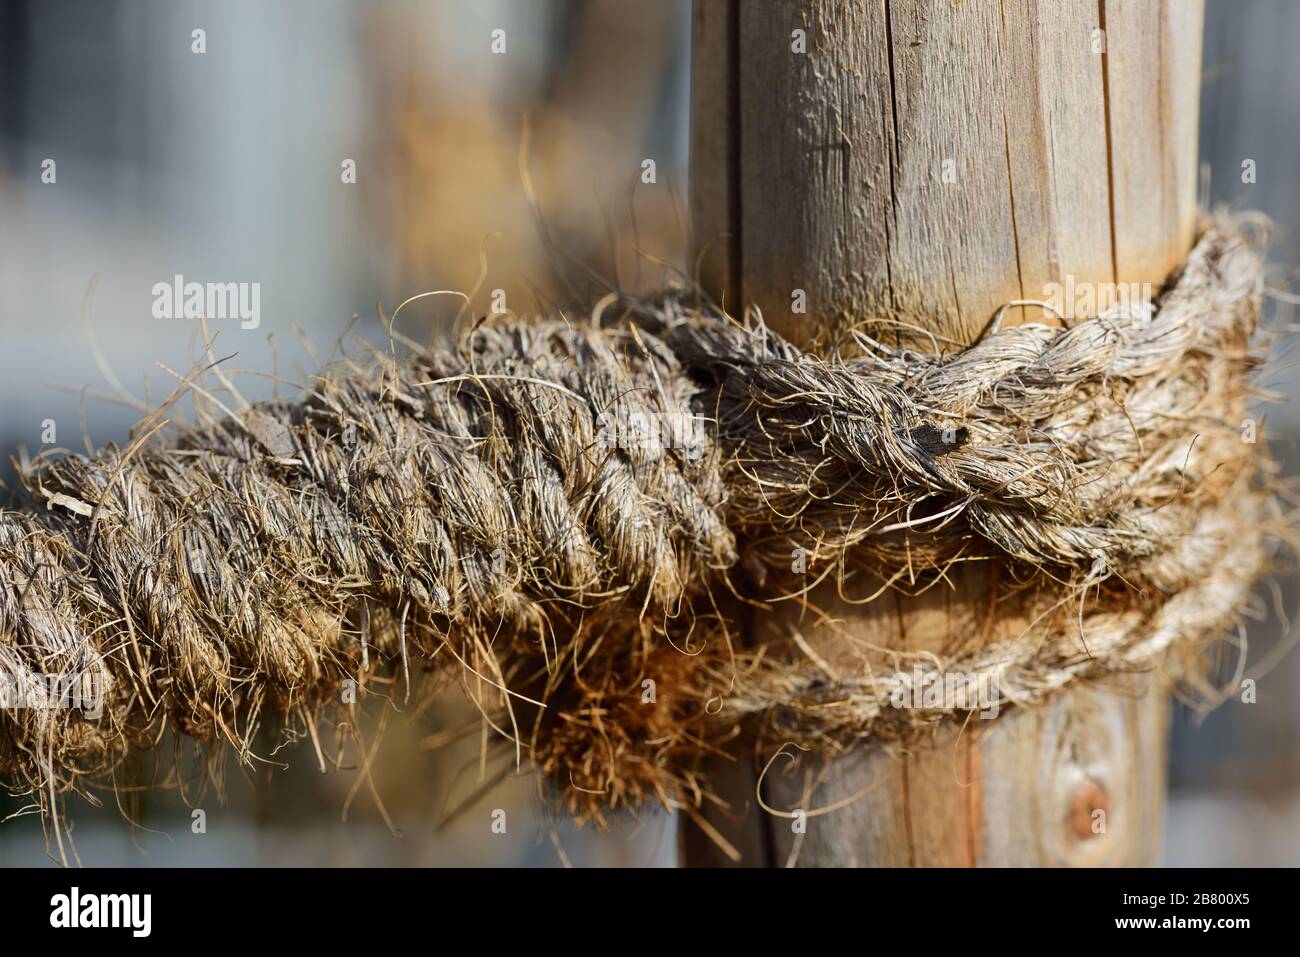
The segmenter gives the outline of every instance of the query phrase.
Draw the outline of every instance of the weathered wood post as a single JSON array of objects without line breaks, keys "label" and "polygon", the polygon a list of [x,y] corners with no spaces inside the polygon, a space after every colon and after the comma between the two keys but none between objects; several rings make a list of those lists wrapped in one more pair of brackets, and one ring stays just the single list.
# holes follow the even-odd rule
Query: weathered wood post
[{"label": "weathered wood post", "polygon": [[[1202,6],[1199,0],[877,0],[869,2],[695,0],[693,66],[692,211],[703,282],[732,309],[754,302],[770,324],[796,340],[874,315],[902,317],[957,347],[979,336],[1000,304],[1044,297],[1047,283],[1162,283],[1193,241]],[[1157,677],[1138,676],[1121,684],[1071,689],[1040,708],[947,729],[917,748],[863,747],[825,767],[807,756],[794,774],[768,773],[763,794],[772,808],[813,810],[862,794],[835,813],[807,818],[805,834],[755,806],[756,770],[747,761],[725,768],[725,795],[735,812],[708,814],[749,865],[922,865],[1153,864],[1160,860],[1168,697]],[[804,612],[802,635],[828,661],[841,657],[846,635],[892,648],[940,650],[966,629],[1006,629],[992,602],[997,586],[977,571],[917,598],[887,594],[865,606],[844,605],[826,588],[812,596],[835,624]],[[687,865],[726,864],[730,859],[694,825],[684,821],[681,847]],[[751,640],[780,640],[776,616],[799,617],[789,603],[754,620]],[[806,315],[791,310],[796,289],[807,297]],[[1018,319],[1043,319],[1038,308],[1025,306]]]}]

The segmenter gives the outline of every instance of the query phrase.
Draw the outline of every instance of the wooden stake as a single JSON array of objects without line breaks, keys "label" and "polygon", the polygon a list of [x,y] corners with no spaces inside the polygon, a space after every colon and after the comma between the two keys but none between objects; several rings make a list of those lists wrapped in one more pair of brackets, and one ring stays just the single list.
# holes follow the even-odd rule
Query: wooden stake
[{"label": "wooden stake", "polygon": [[[878,0],[864,3],[695,0],[693,67],[692,207],[701,279],[731,309],[753,302],[782,334],[805,341],[870,317],[900,316],[951,350],[978,338],[1002,303],[1049,296],[1051,283],[1094,292],[1104,307],[1118,283],[1149,282],[1156,290],[1193,242],[1202,4],[1196,0]],[[944,730],[918,748],[864,747],[830,762],[804,754],[793,772],[780,760],[764,778],[764,801],[781,812],[847,806],[800,822],[756,808],[757,769],[747,762],[715,766],[732,811],[706,810],[710,822],[750,865],[925,865],[1154,864],[1160,859],[1168,700],[1160,681],[1140,675],[1121,682],[1071,689],[1041,707]],[[794,624],[822,658],[843,661],[848,641],[941,653],[949,640],[974,628],[1011,631],[992,603],[997,584],[969,570],[918,598],[888,595],[865,606],[848,605],[822,589],[807,606],[756,616],[750,640],[779,641]],[[687,865],[729,864],[715,842],[684,820],[680,847]],[[1006,321],[1046,321],[1041,308],[1026,305]]]}]

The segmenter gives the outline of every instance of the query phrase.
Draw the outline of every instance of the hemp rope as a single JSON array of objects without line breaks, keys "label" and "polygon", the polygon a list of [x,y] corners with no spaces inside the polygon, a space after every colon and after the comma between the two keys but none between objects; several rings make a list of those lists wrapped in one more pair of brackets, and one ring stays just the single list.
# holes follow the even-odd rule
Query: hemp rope
[{"label": "hemp rope", "polygon": [[[607,296],[586,321],[491,319],[402,363],[382,352],[326,370],[301,402],[265,402],[160,441],[165,405],[138,427],[128,448],[37,459],[21,468],[22,509],[0,513],[0,675],[21,690],[51,674],[88,673],[108,690],[98,721],[67,709],[0,709],[0,776],[43,800],[109,777],[129,747],[156,744],[165,728],[235,745],[244,758],[263,712],[316,737],[317,716],[338,711],[342,681],[388,680],[395,696],[424,670],[459,680],[502,736],[556,784],[566,805],[582,819],[648,800],[692,805],[708,794],[702,756],[792,740],[833,747],[861,737],[909,735],[955,714],[951,703],[902,709],[890,705],[906,670],[995,674],[998,701],[1027,706],[1074,681],[1154,666],[1170,648],[1198,649],[1237,622],[1286,525],[1271,459],[1244,438],[1262,262],[1239,220],[1208,221],[1194,250],[1155,304],[1127,304],[1063,328],[1034,324],[994,329],[963,352],[888,346],[856,329],[852,354],[820,358],[790,345],[751,315],[744,325],[677,292],[652,300]],[[728,626],[738,601],[796,601],[819,578],[867,590],[942,586],[949,571],[972,561],[998,570],[1004,592],[1031,612],[1032,626],[994,639],[975,633],[943,657],[871,648],[833,666],[800,640],[741,648]],[[627,442],[625,423],[701,423],[680,442]],[[790,571],[794,548],[807,557],[803,575]]]}]

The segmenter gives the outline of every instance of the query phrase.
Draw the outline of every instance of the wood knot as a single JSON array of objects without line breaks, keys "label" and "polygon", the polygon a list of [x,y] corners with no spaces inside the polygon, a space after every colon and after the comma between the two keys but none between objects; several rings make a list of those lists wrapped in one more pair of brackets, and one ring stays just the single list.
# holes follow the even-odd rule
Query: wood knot
[{"label": "wood knot", "polygon": [[1106,832],[1106,818],[1108,813],[1109,803],[1107,792],[1101,784],[1092,778],[1086,778],[1076,787],[1071,801],[1069,815],[1069,826],[1075,837],[1082,840],[1103,836]]}]

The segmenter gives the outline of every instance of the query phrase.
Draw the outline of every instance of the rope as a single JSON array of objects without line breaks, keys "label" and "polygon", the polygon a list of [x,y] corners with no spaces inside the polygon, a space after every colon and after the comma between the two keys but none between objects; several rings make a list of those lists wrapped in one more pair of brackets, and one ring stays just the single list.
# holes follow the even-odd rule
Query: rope
[{"label": "rope", "polygon": [[[792,740],[834,747],[867,736],[905,735],[972,710],[1030,704],[1078,680],[1151,667],[1172,648],[1199,648],[1235,623],[1285,524],[1268,455],[1244,437],[1262,261],[1238,223],[1214,220],[1156,304],[1129,303],[1065,328],[1033,324],[997,329],[955,355],[882,344],[861,328],[850,335],[853,351],[819,357],[790,345],[751,315],[743,324],[677,291],[654,300],[608,296],[586,321],[494,319],[401,363],[381,351],[328,369],[300,402],[267,402],[160,439],[163,408],[139,425],[128,448],[37,459],[22,470],[22,507],[0,514],[0,692],[29,703],[58,676],[74,675],[100,692],[99,717],[71,707],[0,707],[0,770],[16,788],[44,796],[108,777],[130,748],[156,743],[163,727],[233,744],[245,758],[263,714],[296,729],[338,710],[349,682],[386,681],[399,696],[425,673],[461,682],[502,737],[552,779],[580,818],[648,800],[696,805],[709,790],[701,759],[711,753]],[[819,581],[862,595],[940,587],[973,566],[990,579],[1004,628],[976,629],[942,654],[808,643],[797,622],[760,644],[742,645],[733,625],[742,604],[807,606]],[[919,683],[951,675],[984,676],[980,700],[910,700]]]}]

